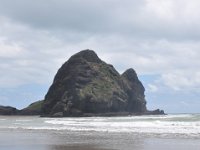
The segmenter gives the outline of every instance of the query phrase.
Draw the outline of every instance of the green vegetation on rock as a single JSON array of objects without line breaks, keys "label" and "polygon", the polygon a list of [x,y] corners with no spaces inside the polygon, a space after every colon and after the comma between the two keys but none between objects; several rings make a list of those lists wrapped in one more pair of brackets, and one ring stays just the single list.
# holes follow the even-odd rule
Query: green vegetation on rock
[{"label": "green vegetation on rock", "polygon": [[40,101],[37,101],[31,104],[27,107],[23,109],[18,112],[19,115],[40,115],[41,111],[42,103],[43,105],[43,100],[38,100]]},{"label": "green vegetation on rock", "polygon": [[62,117],[63,116],[84,116],[87,114],[99,114],[130,113],[138,113],[143,114],[147,112],[146,106],[146,102],[144,92],[145,90],[142,84],[139,80],[136,73],[133,69],[129,69],[121,75],[117,72],[113,66],[106,63],[101,60],[94,51],[90,50],[84,50],[74,55],[66,62],[62,66],[58,71],[50,88],[45,97],[41,110],[42,116]]}]

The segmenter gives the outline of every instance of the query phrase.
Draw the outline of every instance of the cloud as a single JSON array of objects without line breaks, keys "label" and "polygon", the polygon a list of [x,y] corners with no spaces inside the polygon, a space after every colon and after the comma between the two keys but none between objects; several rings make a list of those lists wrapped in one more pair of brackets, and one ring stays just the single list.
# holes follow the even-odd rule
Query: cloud
[{"label": "cloud", "polygon": [[152,92],[156,92],[158,89],[158,87],[157,86],[152,84],[148,84],[148,88],[147,86],[148,90],[148,91]]},{"label": "cloud", "polygon": [[181,0],[143,0],[139,1],[135,0],[127,0],[123,1],[117,0],[99,0],[95,1],[91,0],[83,0],[85,1],[77,0],[60,0],[59,2],[55,0],[46,1],[46,0],[39,1],[23,0],[15,0],[15,2],[8,0],[1,0],[0,13],[5,16],[23,24],[36,28],[52,30],[80,32],[86,34],[92,35],[97,34],[105,35],[110,34],[115,34],[123,36],[154,38],[158,39],[162,38],[179,40],[182,39],[199,39],[199,10],[200,2],[197,0],[186,1],[188,0],[179,1]]},{"label": "cloud", "polygon": [[172,90],[176,92],[183,91],[193,91],[198,92],[200,85],[198,68],[200,68],[200,27],[200,9],[199,11],[200,3],[198,0],[140,0],[127,0],[123,1],[119,0],[83,0],[44,0],[40,1],[24,0],[0,0],[0,88],[16,88],[25,85],[35,84],[42,85],[50,85],[57,70],[72,54],[84,49],[94,49],[102,59],[109,63],[113,64],[120,73],[124,72],[128,68],[134,68],[140,76],[155,76],[157,78],[146,83],[148,92],[158,93]]},{"label": "cloud", "polygon": [[191,106],[190,105],[190,104],[184,101],[179,102],[184,106],[187,107]]},{"label": "cloud", "polygon": [[[74,53],[82,49],[91,48],[97,51],[101,58],[109,63],[112,63],[119,71],[121,73],[128,68],[134,67],[140,75],[145,74],[160,74],[163,82],[166,82],[166,85],[170,87],[171,81],[167,81],[167,75],[170,74],[175,75],[177,71],[184,71],[187,67],[187,71],[193,74],[198,74],[196,68],[200,68],[199,53],[200,44],[199,41],[172,41],[165,39],[152,39],[144,38],[144,39],[128,36],[126,37],[117,35],[107,34],[107,36],[97,34],[96,36],[88,35],[84,38],[84,33],[80,33],[64,31],[62,34],[56,30],[48,30],[33,28],[24,24],[15,22],[15,21],[5,17],[2,17],[2,22],[0,31],[1,35],[0,42],[1,70],[3,70],[1,74],[1,86],[6,86],[10,85],[15,86],[31,82],[42,83],[50,82],[59,67]],[[186,78],[184,73],[179,74],[181,77]],[[13,79],[13,72],[16,75]]]},{"label": "cloud", "polygon": [[194,72],[184,71],[177,71],[172,73],[164,74],[162,75],[162,79],[161,81],[167,86],[175,90],[180,91],[195,92],[199,92],[200,86],[200,72],[198,71]]}]

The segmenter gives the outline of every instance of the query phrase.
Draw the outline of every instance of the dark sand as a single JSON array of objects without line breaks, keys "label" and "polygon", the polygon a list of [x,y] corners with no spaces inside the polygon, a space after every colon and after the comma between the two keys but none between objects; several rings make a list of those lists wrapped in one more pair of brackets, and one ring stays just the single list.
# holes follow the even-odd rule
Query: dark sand
[{"label": "dark sand", "polygon": [[183,137],[184,138],[178,137],[167,137],[148,135],[141,135],[130,133],[119,133],[97,132],[78,132],[45,130],[23,130],[19,129],[7,130],[0,129],[0,150],[189,150],[199,150],[200,144],[200,139],[189,138]]}]

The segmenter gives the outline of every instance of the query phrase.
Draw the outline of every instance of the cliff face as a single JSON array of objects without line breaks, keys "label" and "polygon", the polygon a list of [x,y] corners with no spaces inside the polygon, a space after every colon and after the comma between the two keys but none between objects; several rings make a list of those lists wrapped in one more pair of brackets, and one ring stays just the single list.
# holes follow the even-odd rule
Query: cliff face
[{"label": "cliff face", "polygon": [[42,107],[41,111],[43,116],[83,116],[87,114],[95,114],[118,113],[122,112],[133,113],[137,113],[142,114],[147,112],[146,106],[146,102],[144,92],[145,90],[142,84],[138,79],[136,72],[132,69],[129,69],[121,75],[117,72],[113,66],[108,64],[104,62],[98,57],[94,51],[90,50],[84,50],[74,55],[59,69],[49,90],[45,97]]}]

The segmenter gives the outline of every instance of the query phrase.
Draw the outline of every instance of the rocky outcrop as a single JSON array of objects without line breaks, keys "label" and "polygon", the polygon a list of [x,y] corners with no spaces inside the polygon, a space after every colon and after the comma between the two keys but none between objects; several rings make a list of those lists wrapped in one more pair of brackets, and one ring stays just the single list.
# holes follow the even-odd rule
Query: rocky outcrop
[{"label": "rocky outcrop", "polygon": [[148,111],[144,114],[147,115],[165,115],[164,111],[159,109],[157,109],[152,111]]},{"label": "rocky outcrop", "polygon": [[133,69],[129,69],[121,75],[117,72],[113,66],[106,63],[101,60],[94,51],[90,50],[84,50],[74,55],[65,63],[62,66],[58,71],[54,79],[53,83],[49,89],[48,93],[46,94],[44,102],[42,103],[41,114],[43,116],[59,117],[68,116],[83,116],[104,115],[108,114],[112,115],[119,114],[145,114],[147,111],[146,106],[146,102],[144,92],[145,90],[142,84],[139,80],[136,73]]},{"label": "rocky outcrop", "polygon": [[124,84],[124,89],[127,94],[129,98],[128,103],[128,111],[131,112],[146,112],[146,102],[144,93],[145,89],[142,84],[139,80],[136,73],[133,69],[129,69],[123,73],[121,77],[122,80]]},{"label": "rocky outcrop", "polygon": [[18,111],[16,108],[8,106],[0,106],[0,115],[16,115]]}]

